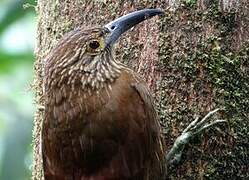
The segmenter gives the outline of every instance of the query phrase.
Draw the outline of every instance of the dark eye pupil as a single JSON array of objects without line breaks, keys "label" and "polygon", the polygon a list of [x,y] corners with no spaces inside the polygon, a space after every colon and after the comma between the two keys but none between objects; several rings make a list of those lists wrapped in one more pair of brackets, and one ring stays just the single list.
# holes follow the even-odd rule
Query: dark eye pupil
[{"label": "dark eye pupil", "polygon": [[92,41],[93,42],[90,42],[89,46],[91,47],[89,48],[96,49],[100,46],[100,45],[98,41]]}]

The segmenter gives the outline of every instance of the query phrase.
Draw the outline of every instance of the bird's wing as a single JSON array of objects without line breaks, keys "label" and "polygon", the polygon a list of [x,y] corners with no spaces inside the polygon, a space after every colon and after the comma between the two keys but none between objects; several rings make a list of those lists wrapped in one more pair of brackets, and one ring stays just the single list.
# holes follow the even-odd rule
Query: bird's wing
[{"label": "bird's wing", "polygon": [[[143,106],[146,118],[144,123],[146,124],[144,134],[144,138],[146,138],[143,145],[144,145],[144,151],[146,151],[146,157],[145,161],[146,161],[144,169],[145,169],[143,174],[147,176],[160,179],[160,178],[155,176],[159,176],[163,174],[165,170],[164,167],[164,154],[165,152],[163,140],[160,129],[161,130],[159,122],[155,108],[153,97],[150,92],[146,84],[146,83],[141,80],[137,82],[136,82],[131,85],[132,87],[140,98],[143,103],[142,106]],[[139,102],[137,105],[139,106]]]},{"label": "bird's wing", "polygon": [[139,82],[141,83],[133,83],[132,86],[141,98],[141,99],[145,105],[146,112],[147,112],[151,120],[155,121],[156,124],[157,122],[157,117],[156,112],[154,107],[154,103],[152,97],[152,96],[149,91],[147,86],[146,86],[144,82]]},{"label": "bird's wing", "polygon": [[149,151],[148,158],[149,161],[147,169],[149,176],[154,179],[155,178],[160,179],[162,175],[166,172],[164,160],[165,152],[165,146],[164,144],[158,117],[154,106],[154,102],[153,97],[150,92],[146,84],[142,81],[137,83],[132,84],[132,86],[138,94],[143,102],[144,104],[145,112],[147,117],[146,121],[148,130],[145,132],[148,133],[148,137],[147,141],[149,142],[148,147]]}]

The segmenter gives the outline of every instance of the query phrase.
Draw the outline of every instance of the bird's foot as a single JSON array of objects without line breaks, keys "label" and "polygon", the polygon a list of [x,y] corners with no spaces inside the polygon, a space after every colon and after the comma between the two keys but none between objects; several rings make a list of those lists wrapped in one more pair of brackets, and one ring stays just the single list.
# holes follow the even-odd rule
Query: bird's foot
[{"label": "bird's foot", "polygon": [[173,146],[169,152],[166,157],[166,160],[169,165],[174,164],[176,164],[180,162],[183,150],[185,146],[189,141],[190,139],[194,137],[198,134],[209,128],[214,126],[219,123],[223,123],[227,121],[225,120],[219,119],[212,121],[213,122],[208,121],[212,115],[214,115],[220,109],[215,109],[207,114],[203,119],[199,120],[199,117],[198,117],[187,126],[179,137],[175,141]]}]

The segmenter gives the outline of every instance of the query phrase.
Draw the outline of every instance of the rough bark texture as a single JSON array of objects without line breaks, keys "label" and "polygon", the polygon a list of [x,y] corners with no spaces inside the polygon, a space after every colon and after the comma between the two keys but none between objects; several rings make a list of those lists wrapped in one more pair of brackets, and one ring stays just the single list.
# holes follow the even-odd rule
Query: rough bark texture
[{"label": "rough bark texture", "polygon": [[45,56],[55,45],[58,40],[67,32],[80,26],[101,25],[119,16],[138,9],[154,7],[159,7],[165,10],[166,15],[161,19],[154,18],[143,23],[126,34],[117,46],[118,53],[117,57],[144,76],[155,95],[168,149],[172,146],[173,142],[180,133],[194,118],[196,114],[202,115],[215,108],[219,107],[224,109],[220,115],[230,123],[226,126],[210,130],[200,137],[195,138],[185,150],[181,164],[176,168],[172,168],[168,175],[169,179],[202,179],[249,178],[249,95],[249,2],[245,0],[166,0],[157,1],[89,0],[39,0],[37,8],[38,12],[37,57],[35,65],[36,76],[35,81],[38,109],[36,113],[34,125],[34,156],[33,179],[42,179],[41,165],[40,140],[41,123],[43,118],[43,109],[39,108],[43,103],[42,93],[43,67]]}]

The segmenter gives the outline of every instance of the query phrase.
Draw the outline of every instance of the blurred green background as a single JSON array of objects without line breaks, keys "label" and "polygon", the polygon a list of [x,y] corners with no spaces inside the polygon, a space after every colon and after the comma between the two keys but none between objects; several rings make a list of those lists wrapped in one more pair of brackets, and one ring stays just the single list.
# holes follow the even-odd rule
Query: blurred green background
[{"label": "blurred green background", "polygon": [[31,86],[33,78],[33,70],[35,37],[36,23],[35,7],[36,3],[34,0],[0,0],[0,180],[22,180],[30,179],[32,160],[32,149],[31,145],[32,135],[32,123],[34,108]]}]

